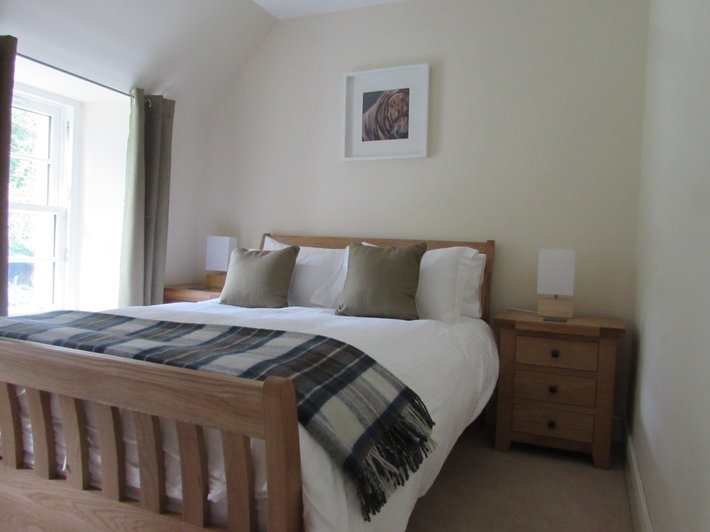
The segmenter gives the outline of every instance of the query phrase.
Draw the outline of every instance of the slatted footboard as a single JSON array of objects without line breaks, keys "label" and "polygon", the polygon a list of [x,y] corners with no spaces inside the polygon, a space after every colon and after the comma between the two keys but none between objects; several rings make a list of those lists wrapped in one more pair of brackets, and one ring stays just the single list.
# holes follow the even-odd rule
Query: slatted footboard
[{"label": "slatted footboard", "polygon": [[[0,530],[8,530],[193,530],[208,527],[210,519],[207,497],[207,460],[202,427],[211,427],[221,431],[227,488],[228,530],[256,530],[253,472],[249,438],[265,439],[268,492],[268,531],[294,531],[302,529],[301,474],[295,395],[291,381],[273,376],[262,382],[14,340],[0,339],[0,429],[2,433],[2,464],[0,468]],[[159,418],[176,420],[182,477],[183,507],[181,517],[165,513],[165,476]],[[136,428],[141,486],[140,501],[126,501],[125,460],[119,408],[130,411]],[[88,401],[94,405],[101,460],[101,490],[89,488],[88,447],[85,407]],[[58,395],[67,457],[66,479],[58,479],[49,395]],[[18,385],[25,388],[33,439],[34,471],[23,469],[23,448],[17,391]]]}]

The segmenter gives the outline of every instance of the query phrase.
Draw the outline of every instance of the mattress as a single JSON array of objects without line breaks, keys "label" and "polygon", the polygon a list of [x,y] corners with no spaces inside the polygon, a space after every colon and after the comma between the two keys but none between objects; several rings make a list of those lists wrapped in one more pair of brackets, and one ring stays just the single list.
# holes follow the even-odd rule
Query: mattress
[{"label": "mattress", "polygon": [[[109,312],[134,317],[192,323],[210,323],[285,330],[324,335],[354,345],[382,364],[421,397],[435,423],[432,435],[437,447],[403,486],[397,489],[380,512],[367,522],[363,519],[353,485],[315,440],[303,428],[299,427],[303,485],[304,523],[308,532],[345,531],[403,531],[416,502],[431,486],[459,435],[484,408],[494,389],[498,372],[498,357],[492,330],[480,319],[464,318],[453,324],[430,320],[411,321],[340,316],[332,309],[296,307],[276,309],[249,309],[219,304],[216,299],[198,303],[176,303],[163,305],[117,309]],[[218,432],[207,428],[205,432],[209,473],[209,500],[218,520],[225,518],[226,510],[221,444]],[[168,505],[178,506],[181,495],[179,456],[175,424],[161,419],[163,435]],[[123,415],[126,449],[127,485],[137,496],[139,484],[137,452],[131,416]],[[259,520],[263,529],[266,507],[266,477],[263,459],[263,441],[252,440],[252,451],[255,458],[255,487]],[[87,405],[92,483],[99,484],[100,462],[91,408]],[[62,469],[64,452],[61,422],[57,419],[55,424],[58,460]]]}]

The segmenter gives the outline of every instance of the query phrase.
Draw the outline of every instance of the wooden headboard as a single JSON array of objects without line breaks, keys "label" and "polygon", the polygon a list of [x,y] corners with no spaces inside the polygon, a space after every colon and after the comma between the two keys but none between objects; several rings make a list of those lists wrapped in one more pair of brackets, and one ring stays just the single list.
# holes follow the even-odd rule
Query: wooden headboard
[{"label": "wooden headboard", "polygon": [[[423,240],[411,239],[390,239],[363,237],[331,237],[283,235],[264,233],[261,242],[261,249],[267,236],[283,244],[327,248],[344,248],[354,242],[367,242],[379,246],[399,246],[415,244]],[[491,278],[494,259],[495,241],[491,240],[480,242],[426,240],[429,250],[441,248],[460,246],[473,248],[486,255],[486,261],[481,289],[481,297],[482,319],[487,321],[489,317]]]}]

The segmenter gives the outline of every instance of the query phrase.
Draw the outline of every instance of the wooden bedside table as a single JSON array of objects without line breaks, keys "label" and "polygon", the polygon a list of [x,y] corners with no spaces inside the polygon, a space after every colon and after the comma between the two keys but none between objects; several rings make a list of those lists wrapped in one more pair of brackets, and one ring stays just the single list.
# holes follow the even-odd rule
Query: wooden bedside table
[{"label": "wooden bedside table", "polygon": [[625,326],[622,320],[611,318],[571,318],[565,323],[545,321],[534,313],[515,311],[507,311],[495,317],[494,326],[500,329],[500,374],[498,383],[497,408],[496,450],[508,451],[511,440],[575,451],[591,453],[596,467],[609,468],[612,428],[614,381],[618,343],[625,333]]},{"label": "wooden bedside table", "polygon": [[185,302],[197,302],[220,297],[221,291],[215,291],[207,288],[203,285],[195,284],[189,284],[185,285],[178,285],[166,286],[164,289],[164,303]]}]

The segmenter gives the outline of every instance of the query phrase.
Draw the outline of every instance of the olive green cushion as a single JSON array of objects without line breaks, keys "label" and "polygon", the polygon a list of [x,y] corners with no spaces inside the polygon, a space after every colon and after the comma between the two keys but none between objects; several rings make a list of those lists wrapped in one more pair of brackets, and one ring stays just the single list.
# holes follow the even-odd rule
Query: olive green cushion
[{"label": "olive green cushion", "polygon": [[419,318],[415,300],[419,278],[419,270],[421,259],[427,248],[425,241],[412,246],[398,247],[384,247],[366,246],[356,242],[349,246],[348,267],[343,293],[343,302],[337,310],[338,314],[354,316],[389,318],[412,320]]},{"label": "olive green cushion", "polygon": [[267,251],[236,249],[231,253],[229,266],[224,286],[220,298],[220,303],[231,305],[254,308],[278,308],[287,306],[289,290],[299,247],[291,246],[281,250],[273,251]]}]

